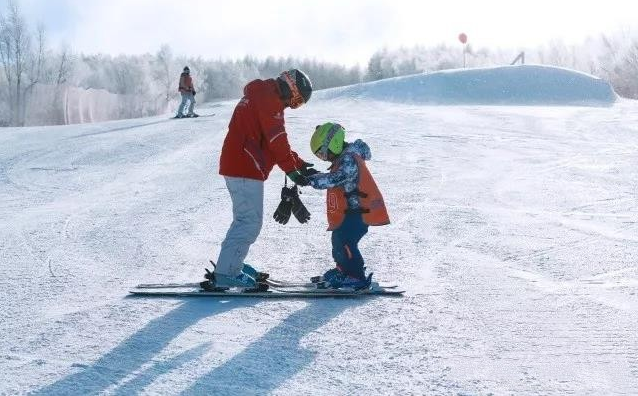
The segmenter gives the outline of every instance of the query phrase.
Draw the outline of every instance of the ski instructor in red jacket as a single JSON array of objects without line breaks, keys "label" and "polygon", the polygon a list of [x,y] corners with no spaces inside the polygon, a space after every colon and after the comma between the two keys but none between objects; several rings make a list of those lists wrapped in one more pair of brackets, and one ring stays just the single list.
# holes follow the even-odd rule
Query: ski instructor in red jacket
[{"label": "ski instructor in red jacket", "polygon": [[282,72],[276,79],[254,80],[245,86],[243,97],[236,106],[230,122],[228,131],[221,151],[219,173],[224,176],[227,188],[231,196],[233,211],[233,221],[223,242],[213,275],[201,285],[206,288],[231,287],[252,288],[256,287],[255,270],[243,263],[250,247],[256,240],[261,230],[263,217],[264,183],[274,166],[278,165],[294,183],[303,186],[308,185],[307,175],[316,172],[292,150],[289,144],[284,124],[284,110],[288,107],[296,109],[308,101],[312,93],[312,85],[306,74],[296,68]]}]

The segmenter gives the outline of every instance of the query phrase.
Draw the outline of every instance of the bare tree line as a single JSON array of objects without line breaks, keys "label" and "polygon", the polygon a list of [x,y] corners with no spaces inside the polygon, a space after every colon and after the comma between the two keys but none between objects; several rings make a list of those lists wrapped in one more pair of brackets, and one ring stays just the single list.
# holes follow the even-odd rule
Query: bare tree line
[{"label": "bare tree line", "polygon": [[316,60],[269,57],[263,60],[251,57],[235,60],[208,60],[175,56],[169,46],[164,45],[154,54],[112,56],[103,54],[75,54],[66,46],[54,52],[47,47],[45,29],[40,25],[33,32],[22,15],[17,0],[9,0],[5,14],[0,11],[0,60],[2,68],[0,75],[0,126],[14,126],[75,123],[147,116],[174,111],[177,105],[177,86],[180,72],[186,64],[191,68],[200,102],[240,97],[245,84],[252,79],[276,77],[282,70],[298,67],[310,74],[317,89],[357,83],[361,80],[362,71],[357,67],[349,68]]}]

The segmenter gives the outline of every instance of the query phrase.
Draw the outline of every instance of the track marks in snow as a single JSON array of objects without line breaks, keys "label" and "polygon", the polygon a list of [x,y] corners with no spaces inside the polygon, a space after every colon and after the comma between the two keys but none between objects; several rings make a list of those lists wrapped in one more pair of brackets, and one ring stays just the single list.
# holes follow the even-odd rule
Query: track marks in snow
[{"label": "track marks in snow", "polygon": [[[236,372],[245,373],[253,393],[292,394],[308,388],[318,393],[381,394],[585,394],[634,393],[638,386],[636,352],[636,258],[634,193],[637,166],[630,149],[637,147],[634,108],[589,109],[563,108],[404,106],[377,102],[348,101],[314,102],[290,115],[287,125],[292,147],[309,160],[308,139],[316,124],[331,120],[344,124],[350,138],[363,138],[372,147],[370,166],[389,206],[392,225],[372,228],[361,244],[367,264],[378,279],[397,283],[409,290],[406,298],[351,301],[245,303],[233,306],[222,301],[144,300],[121,299],[131,285],[148,279],[196,281],[208,259],[215,258],[230,219],[228,197],[221,178],[216,176],[216,162],[234,103],[208,122],[169,122],[143,126],[128,122],[44,133],[12,154],[0,153],[13,161],[0,164],[23,190],[12,188],[2,206],[21,209],[1,215],[16,221],[0,228],[6,244],[0,255],[13,265],[2,268],[6,316],[15,324],[3,324],[6,336],[0,343],[0,355],[13,360],[2,367],[13,392],[81,388],[109,393],[173,393],[185,390],[236,390]],[[318,274],[331,266],[330,236],[325,231],[324,193],[307,190],[302,198],[313,214],[311,223],[280,226],[269,219],[280,198],[281,173],[274,173],[266,185],[264,230],[246,260],[290,281]],[[48,258],[57,277],[41,277],[47,265],[30,257],[29,251]]]}]

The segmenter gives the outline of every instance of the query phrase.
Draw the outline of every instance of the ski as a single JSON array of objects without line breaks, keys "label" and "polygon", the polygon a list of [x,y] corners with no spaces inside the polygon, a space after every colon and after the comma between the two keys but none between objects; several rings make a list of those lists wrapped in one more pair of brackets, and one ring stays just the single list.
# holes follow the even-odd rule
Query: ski
[{"label": "ski", "polygon": [[[274,288],[284,289],[287,288],[304,289],[304,291],[311,291],[323,288],[323,276],[310,277],[310,282],[293,282],[274,279],[269,276],[269,274],[257,272],[251,266],[247,266],[256,273],[254,274],[249,274],[254,277],[257,275],[265,275],[262,280],[260,277],[257,281]],[[139,289],[164,289],[187,288],[199,288],[201,283],[191,282],[187,282],[185,283],[147,283],[139,284],[134,288]],[[397,285],[374,282],[372,282],[372,288],[393,289],[398,289]],[[210,279],[211,273],[207,268],[205,278]],[[210,259],[210,264],[215,268],[216,264]]]},{"label": "ski", "polygon": [[[162,289],[185,288],[199,288],[199,282],[190,283],[146,283],[135,286],[136,289]],[[317,289],[317,283],[309,282],[293,282],[281,281],[273,279],[268,279],[264,282],[272,287],[281,288],[304,288],[313,290]],[[378,284],[378,286],[384,289],[397,289],[398,285],[384,284]]]},{"label": "ski", "polygon": [[354,290],[334,289],[317,289],[312,291],[296,290],[274,290],[259,292],[236,291],[232,290],[226,291],[179,291],[157,290],[131,290],[130,293],[135,296],[176,297],[239,297],[282,298],[314,298],[337,297],[352,297],[375,296],[401,296],[405,291],[377,289]]},{"label": "ski", "polygon": [[139,289],[153,289],[176,288],[198,288],[201,286],[197,281],[193,283],[153,283],[139,284],[134,288]]},{"label": "ski", "polygon": [[[291,282],[283,281],[272,279],[268,279],[264,282],[272,287],[287,288],[294,288],[301,287],[299,288],[317,289],[317,286],[322,282]],[[398,285],[372,282],[379,287],[386,289],[394,289],[398,288]]]},{"label": "ski", "polygon": [[212,114],[201,115],[191,116],[185,116],[179,117],[175,116],[170,118],[171,119],[192,119],[197,118],[210,117],[215,116],[216,113],[212,113]]},{"label": "ski", "polygon": [[389,289],[381,287],[374,283],[373,283],[370,288],[357,290],[346,288],[336,289],[330,288],[320,289],[322,288],[308,289],[300,289],[294,290],[273,288],[273,292],[289,293],[293,294],[298,293],[303,293],[317,295],[337,296],[342,295],[352,296],[369,295],[394,295],[396,296],[401,295],[405,292],[403,290]]}]

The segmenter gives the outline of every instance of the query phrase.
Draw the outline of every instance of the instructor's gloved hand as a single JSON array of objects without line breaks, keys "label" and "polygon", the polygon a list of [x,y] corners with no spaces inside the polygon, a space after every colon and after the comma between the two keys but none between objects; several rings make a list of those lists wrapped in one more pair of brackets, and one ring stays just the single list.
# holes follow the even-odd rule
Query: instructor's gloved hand
[{"label": "instructor's gloved hand", "polygon": [[276,210],[273,217],[278,223],[286,225],[292,213],[292,198],[294,194],[291,190],[293,188],[282,187],[281,196],[281,201]]},{"label": "instructor's gloved hand", "polygon": [[288,177],[296,184],[302,186],[308,186],[310,182],[308,178],[299,171],[295,170],[287,174]]},{"label": "instructor's gloved hand", "polygon": [[292,212],[298,221],[303,224],[307,222],[310,218],[310,214],[306,207],[301,201],[299,197],[297,186],[293,186],[291,189],[292,194]]},{"label": "instructor's gloved hand", "polygon": [[302,166],[300,170],[300,173],[304,176],[308,177],[318,173],[320,172],[313,168],[314,164],[310,163],[304,161]]},{"label": "instructor's gloved hand", "polygon": [[196,92],[194,89],[192,92],[193,96],[197,95],[196,94]]}]

